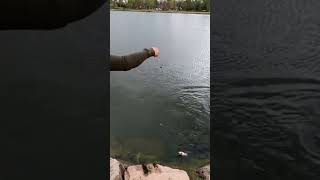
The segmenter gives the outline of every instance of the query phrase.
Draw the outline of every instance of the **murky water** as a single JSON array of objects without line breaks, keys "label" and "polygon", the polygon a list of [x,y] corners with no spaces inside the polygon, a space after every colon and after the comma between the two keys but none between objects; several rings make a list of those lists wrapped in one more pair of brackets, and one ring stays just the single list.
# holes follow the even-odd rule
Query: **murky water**
[{"label": "murky water", "polygon": [[120,55],[154,46],[159,48],[161,52],[159,58],[151,58],[136,69],[128,72],[111,72],[110,94],[111,130],[111,154],[116,155],[131,161],[155,161],[166,162],[181,161],[176,157],[179,150],[190,152],[190,157],[183,162],[191,160],[208,159],[210,152],[209,146],[210,122],[209,112],[210,84],[210,16],[206,15],[178,14],[152,13],[120,12],[111,11],[110,35],[111,39],[111,53]]},{"label": "murky water", "polygon": [[319,77],[320,40],[319,11],[320,3],[316,1],[270,1],[260,2],[238,1],[226,1],[216,4],[217,9],[214,18],[215,27],[214,31],[213,76],[212,82],[215,88],[215,97],[212,102],[214,110],[212,125],[213,138],[215,142],[213,152],[216,164],[215,172],[230,178],[241,177],[261,179],[319,179],[320,174],[320,126],[319,115],[320,81]]}]

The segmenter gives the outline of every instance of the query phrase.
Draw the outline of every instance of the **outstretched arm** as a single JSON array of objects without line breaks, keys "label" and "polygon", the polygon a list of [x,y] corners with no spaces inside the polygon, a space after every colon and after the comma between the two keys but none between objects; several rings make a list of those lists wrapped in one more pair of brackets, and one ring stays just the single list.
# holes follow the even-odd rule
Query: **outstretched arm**
[{"label": "outstretched arm", "polygon": [[141,64],[147,59],[150,57],[155,56],[155,57],[158,56],[159,52],[160,51],[156,48],[151,48],[149,49],[144,49],[143,51],[134,53],[128,55],[122,56],[110,55],[111,63],[111,71],[127,71],[132,69],[135,68]]}]

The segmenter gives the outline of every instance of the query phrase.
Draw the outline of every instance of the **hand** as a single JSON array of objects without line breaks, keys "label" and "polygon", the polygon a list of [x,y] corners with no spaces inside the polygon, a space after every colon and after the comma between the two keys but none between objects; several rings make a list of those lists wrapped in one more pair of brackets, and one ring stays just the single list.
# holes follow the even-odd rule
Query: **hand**
[{"label": "hand", "polygon": [[159,49],[157,47],[153,47],[151,48],[154,53],[154,57],[158,57],[160,52],[159,53]]}]

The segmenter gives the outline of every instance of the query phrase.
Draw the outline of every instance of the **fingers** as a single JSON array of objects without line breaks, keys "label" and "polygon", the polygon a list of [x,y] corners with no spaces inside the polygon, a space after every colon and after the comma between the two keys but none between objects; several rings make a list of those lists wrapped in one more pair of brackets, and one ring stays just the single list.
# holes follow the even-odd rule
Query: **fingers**
[{"label": "fingers", "polygon": [[154,57],[158,57],[160,53],[159,49],[156,47],[152,47],[152,48],[154,52]]}]

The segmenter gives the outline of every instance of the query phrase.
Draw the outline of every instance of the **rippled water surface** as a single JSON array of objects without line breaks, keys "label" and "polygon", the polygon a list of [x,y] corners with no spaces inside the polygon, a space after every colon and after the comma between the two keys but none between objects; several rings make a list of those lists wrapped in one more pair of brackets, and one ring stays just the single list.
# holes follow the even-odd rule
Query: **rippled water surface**
[{"label": "rippled water surface", "polygon": [[233,178],[241,176],[250,177],[256,176],[256,179],[320,179],[320,123],[319,119],[320,97],[320,28],[319,1],[272,1],[256,2],[227,0],[218,4],[216,14],[214,18],[215,26],[213,39],[214,43],[213,64],[213,84],[215,88],[215,97],[212,102],[215,112],[213,116],[215,119],[212,123],[212,129],[215,145],[213,151],[217,167],[216,172],[221,173],[226,177]]},{"label": "rippled water surface", "polygon": [[126,72],[111,72],[110,94],[111,126],[111,154],[128,160],[135,161],[151,160],[168,162],[177,161],[177,152],[180,150],[189,152],[190,156],[187,160],[209,159],[209,130],[210,121],[209,114],[210,74],[209,70],[210,66],[210,16],[206,15],[178,14],[152,13],[118,12],[111,11],[111,45],[111,53],[119,55],[142,50],[143,48],[155,46],[160,48],[160,58],[151,58],[136,69]]}]

